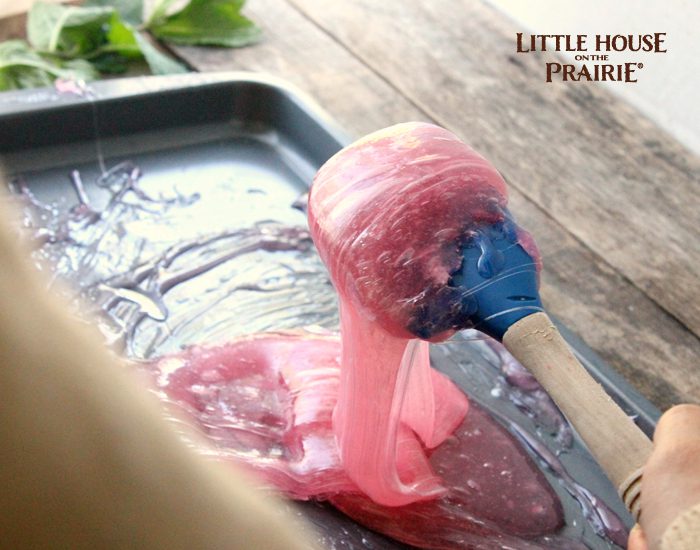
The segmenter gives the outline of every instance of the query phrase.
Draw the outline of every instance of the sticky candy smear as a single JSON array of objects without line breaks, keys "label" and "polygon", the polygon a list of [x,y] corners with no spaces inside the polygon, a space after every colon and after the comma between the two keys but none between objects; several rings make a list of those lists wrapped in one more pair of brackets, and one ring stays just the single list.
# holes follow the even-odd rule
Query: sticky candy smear
[{"label": "sticky candy smear", "polygon": [[[362,523],[411,544],[427,548],[469,547],[486,538],[513,545],[519,536],[533,539],[555,531],[564,522],[561,504],[533,462],[506,431],[476,406],[470,408],[466,396],[447,378],[430,367],[428,342],[415,338],[428,332],[431,340],[440,340],[469,325],[469,305],[463,301],[464,290],[450,285],[452,274],[461,266],[460,245],[477,227],[504,221],[505,182],[487,162],[449,132],[428,124],[404,124],[376,133],[341,151],[324,165],[315,178],[309,197],[310,231],[339,296],[341,340],[302,332],[253,335],[219,346],[198,346],[154,362],[152,373],[165,398],[183,406],[215,445],[214,456],[238,459],[271,484],[294,498],[325,498]],[[550,540],[545,546],[521,542],[519,548],[553,547]]]},{"label": "sticky candy smear", "polygon": [[[463,302],[463,290],[449,285],[451,276],[461,266],[460,244],[477,226],[503,222],[506,199],[505,182],[489,163],[446,130],[427,124],[407,123],[374,133],[338,153],[321,168],[313,183],[309,200],[309,219],[312,236],[339,295],[343,344],[340,390],[333,420],[343,465],[351,479],[375,502],[392,507],[434,497],[442,491],[440,482],[431,471],[422,452],[412,450],[410,475],[401,471],[407,465],[399,451],[404,448],[420,449],[418,438],[427,449],[439,445],[460,422],[468,407],[464,396],[450,386],[430,388],[429,363],[421,360],[412,371],[405,355],[410,339],[428,332],[434,340],[447,339],[456,329],[467,327],[470,312]],[[397,435],[400,426],[409,427],[413,433],[406,433],[397,451]]]},{"label": "sticky candy smear", "polygon": [[[429,367],[428,343],[413,340],[399,370],[413,357],[407,385],[420,391],[405,394],[401,420],[392,429],[396,430],[395,444],[375,445],[380,453],[372,464],[358,466],[372,480],[384,474],[399,487],[398,499],[425,498],[402,506],[386,506],[376,502],[352,481],[338,451],[332,420],[340,389],[341,342],[333,335],[300,331],[249,335],[222,345],[194,346],[146,365],[164,399],[174,405],[205,434],[212,447],[194,443],[196,449],[218,460],[231,460],[251,470],[257,480],[293,498],[327,500],[359,523],[405,543],[422,548],[445,549],[459,548],[580,549],[578,542],[550,535],[563,525],[563,513],[560,502],[533,461],[508,431],[476,404],[455,427],[451,421],[462,414],[465,398],[445,376]],[[434,442],[449,437],[433,451],[422,446],[407,422],[421,429],[421,438]],[[375,413],[378,425],[355,426],[369,439],[374,428],[385,429],[386,421]],[[375,398],[394,393],[365,383],[362,389]],[[426,498],[424,487],[436,493],[437,498]],[[378,460],[395,460],[387,466],[379,464]],[[397,488],[380,481],[383,490]]]}]

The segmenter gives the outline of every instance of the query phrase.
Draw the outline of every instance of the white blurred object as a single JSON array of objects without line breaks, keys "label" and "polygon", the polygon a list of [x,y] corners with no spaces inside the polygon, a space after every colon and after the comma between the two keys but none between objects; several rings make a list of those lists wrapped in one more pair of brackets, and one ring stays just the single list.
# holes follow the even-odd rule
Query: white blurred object
[{"label": "white blurred object", "polygon": [[[613,64],[642,61],[645,67],[637,72],[638,83],[603,83],[696,153],[700,153],[700,104],[696,88],[700,83],[700,56],[696,54],[698,7],[698,0],[670,0],[641,3],[637,0],[584,0],[562,2],[558,0],[487,0],[530,32],[540,34],[588,34],[589,53],[593,53],[594,34],[650,34],[658,32],[667,32],[665,44],[668,53],[639,53],[611,52],[610,59]],[[573,60],[574,53],[561,53],[566,59]],[[570,85],[589,85],[583,82]],[[513,35],[513,50],[516,43]]]},{"label": "white blurred object", "polygon": [[[17,15],[25,12],[29,10],[31,6],[36,0],[0,0],[0,19],[11,16]],[[57,3],[64,2],[67,0],[41,0],[45,2],[52,2]]]}]

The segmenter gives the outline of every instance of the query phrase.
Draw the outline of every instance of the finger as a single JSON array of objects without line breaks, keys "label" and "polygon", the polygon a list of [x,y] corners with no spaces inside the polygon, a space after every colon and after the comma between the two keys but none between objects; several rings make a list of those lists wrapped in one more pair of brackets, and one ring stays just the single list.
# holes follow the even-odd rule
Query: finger
[{"label": "finger", "polygon": [[667,528],[676,517],[696,504],[700,498],[700,433],[700,408],[696,405],[680,405],[672,408],[662,416],[657,426],[654,439],[654,451],[644,468],[641,523],[650,546],[656,548]]},{"label": "finger", "polygon": [[654,436],[654,441],[655,447],[662,447],[671,444],[676,444],[697,439],[700,440],[700,406],[689,404],[682,404],[671,408],[663,414],[656,428]]},{"label": "finger", "polygon": [[633,528],[630,533],[628,541],[627,550],[648,550],[648,548],[644,534],[644,533],[639,524],[635,524]]}]

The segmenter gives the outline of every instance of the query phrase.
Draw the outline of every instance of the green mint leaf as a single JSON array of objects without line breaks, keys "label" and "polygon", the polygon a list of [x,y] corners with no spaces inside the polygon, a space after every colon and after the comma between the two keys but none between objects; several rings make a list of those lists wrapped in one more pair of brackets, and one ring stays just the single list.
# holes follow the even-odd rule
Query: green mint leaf
[{"label": "green mint leaf", "polygon": [[0,90],[50,86],[56,78],[62,78],[88,81],[97,77],[97,73],[90,63],[84,60],[74,60],[63,62],[42,56],[33,51],[25,41],[19,40],[11,40],[0,44]]},{"label": "green mint leaf", "polygon": [[[119,15],[115,13],[110,23],[107,34],[108,46],[102,49],[106,53],[107,49],[110,53],[116,53],[126,58],[144,58],[154,74],[172,74],[188,72],[187,68],[158,49],[150,42],[148,38],[131,25],[120,20]],[[103,57],[100,65],[106,63],[105,67],[110,73],[120,69],[117,58]]]},{"label": "green mint leaf", "polygon": [[46,62],[39,56],[30,50],[26,42],[19,40],[12,40],[0,44],[0,90],[5,90],[46,86],[51,86],[56,75],[49,71]]},{"label": "green mint leaf", "polygon": [[135,28],[121,20],[118,14],[115,13],[110,21],[106,36],[109,46],[102,50],[108,49],[112,53],[117,53],[127,58],[139,58],[143,56],[141,49],[136,37],[137,32]]},{"label": "green mint leaf", "polygon": [[145,27],[150,28],[155,25],[162,23],[166,17],[172,5],[179,1],[177,0],[158,0],[154,6],[150,15],[146,20]]},{"label": "green mint leaf", "polygon": [[142,53],[152,72],[157,75],[184,73],[189,70],[177,61],[160,51],[150,42],[148,38],[143,35],[139,32],[135,32],[134,36],[140,48]]},{"label": "green mint leaf", "polygon": [[85,7],[113,7],[121,17],[124,22],[136,26],[140,25],[143,20],[144,3],[143,0],[88,0],[81,4]]},{"label": "green mint leaf", "polygon": [[110,21],[107,30],[107,43],[98,50],[99,54],[93,61],[98,68],[103,72],[115,73],[122,72],[126,69],[125,64],[128,60],[143,58],[147,63],[154,74],[170,74],[187,72],[187,68],[160,51],[140,32],[133,26],[121,20],[118,13],[115,13]]},{"label": "green mint leaf", "polygon": [[250,20],[241,14],[240,10],[244,4],[244,0],[192,0],[182,10],[166,18],[161,22],[153,21],[150,28],[155,36],[166,41],[184,45],[205,45],[235,47],[240,47],[259,41],[261,30]]},{"label": "green mint leaf", "polygon": [[38,50],[51,53],[60,53],[72,56],[79,56],[95,50],[104,42],[104,33],[103,26],[111,19],[115,9],[111,7],[82,7],[43,3],[34,4],[28,15],[27,28],[28,39],[32,46]]}]

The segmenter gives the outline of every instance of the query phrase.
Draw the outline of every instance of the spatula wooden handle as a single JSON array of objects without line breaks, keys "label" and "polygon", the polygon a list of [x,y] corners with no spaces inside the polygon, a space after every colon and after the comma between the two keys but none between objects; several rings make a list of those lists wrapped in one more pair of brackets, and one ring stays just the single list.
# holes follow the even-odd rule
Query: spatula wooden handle
[{"label": "spatula wooden handle", "polygon": [[580,435],[599,464],[618,490],[620,496],[636,519],[640,513],[641,470],[652,452],[652,443],[648,438],[590,375],[575,357],[567,344],[551,320],[545,313],[539,312],[526,317],[512,325],[503,337],[504,345],[535,377],[552,398]]}]

